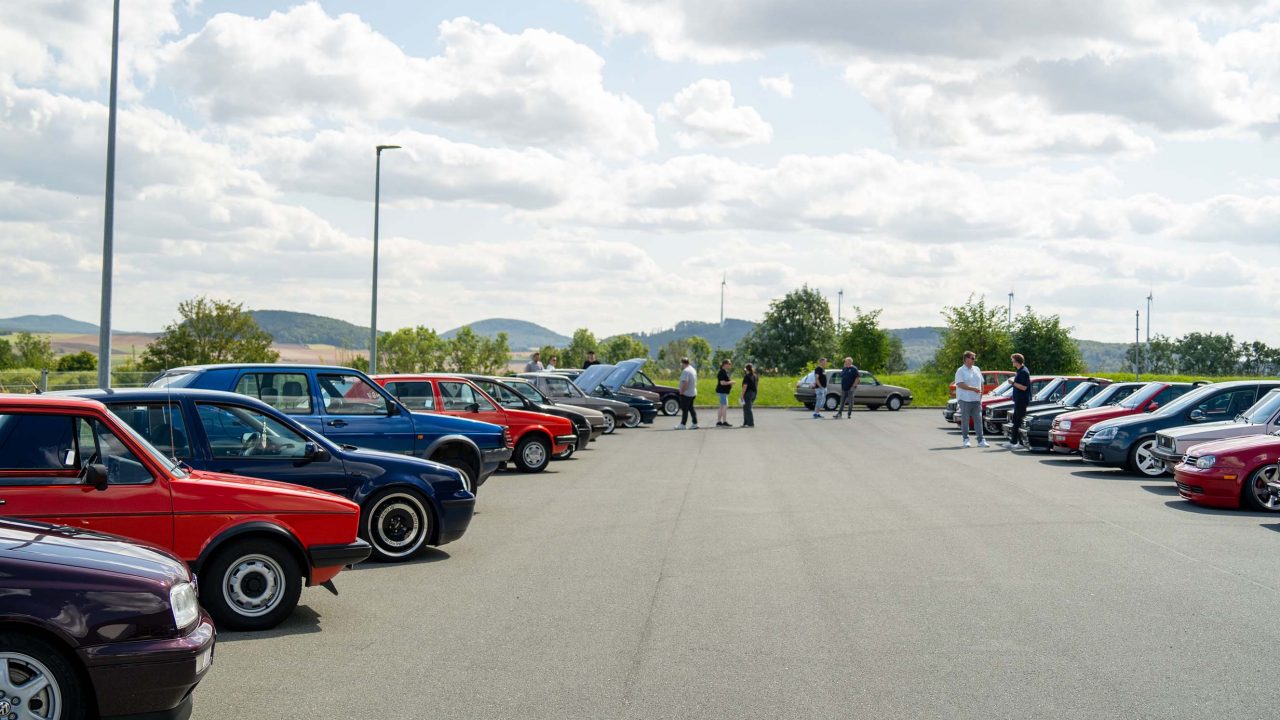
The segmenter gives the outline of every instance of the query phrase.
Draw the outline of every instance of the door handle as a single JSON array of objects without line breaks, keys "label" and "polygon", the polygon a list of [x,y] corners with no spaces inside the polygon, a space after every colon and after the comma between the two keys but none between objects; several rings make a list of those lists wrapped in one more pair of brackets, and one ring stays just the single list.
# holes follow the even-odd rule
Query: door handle
[{"label": "door handle", "polygon": [[332,420],[327,422],[328,426],[340,428],[347,426],[347,422],[343,420]]}]

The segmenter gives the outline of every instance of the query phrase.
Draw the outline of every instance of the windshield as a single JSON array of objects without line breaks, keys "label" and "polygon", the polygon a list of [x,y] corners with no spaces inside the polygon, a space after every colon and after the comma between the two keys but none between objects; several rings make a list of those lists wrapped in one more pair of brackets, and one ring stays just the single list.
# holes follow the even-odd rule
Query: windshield
[{"label": "windshield", "polygon": [[127,434],[149,455],[154,459],[174,477],[179,479],[187,477],[187,473],[182,468],[181,463],[174,459],[167,457],[157,449],[128,423],[122,421],[111,424],[111,432]]},{"label": "windshield", "polygon": [[549,403],[548,399],[534,386],[526,380],[509,379],[508,385],[525,397],[530,400],[537,403]]},{"label": "windshield", "polygon": [[1102,389],[1092,398],[1084,404],[1084,408],[1096,408],[1116,403],[1132,394],[1139,386],[1135,386],[1131,384],[1112,384]]},{"label": "windshield", "polygon": [[990,394],[996,396],[1004,396],[1009,394],[1012,389],[1012,379],[1007,379],[1000,385],[993,390],[992,390]]},{"label": "windshield", "polygon": [[1066,395],[1060,402],[1064,405],[1071,406],[1078,405],[1085,396],[1096,387],[1095,383],[1086,382],[1080,384]]},{"label": "windshield", "polygon": [[165,373],[154,379],[147,385],[150,387],[167,387],[184,378],[192,374],[191,371],[171,371]]},{"label": "windshield", "polygon": [[1243,420],[1252,424],[1264,424],[1270,421],[1280,409],[1280,389],[1269,391],[1250,408],[1240,415]]},{"label": "windshield", "polygon": [[1065,380],[1059,378],[1055,378],[1047,383],[1033,398],[1034,401],[1044,401],[1048,400],[1056,393],[1061,392],[1061,388],[1065,385]]},{"label": "windshield", "polygon": [[1140,407],[1166,387],[1166,384],[1161,382],[1151,382],[1139,389],[1119,404],[1121,408],[1134,409]]},{"label": "windshield", "polygon": [[1216,392],[1218,388],[1212,385],[1205,385],[1190,390],[1178,398],[1164,405],[1157,410],[1155,415],[1160,416],[1166,416],[1180,413],[1190,406],[1194,405],[1204,396],[1209,393]]}]

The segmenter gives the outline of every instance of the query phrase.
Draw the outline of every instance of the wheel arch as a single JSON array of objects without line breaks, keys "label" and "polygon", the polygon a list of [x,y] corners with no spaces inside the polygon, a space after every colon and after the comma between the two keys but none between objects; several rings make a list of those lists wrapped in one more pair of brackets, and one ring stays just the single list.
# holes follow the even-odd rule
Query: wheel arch
[{"label": "wheel arch", "polygon": [[198,574],[210,558],[214,557],[221,548],[233,541],[256,537],[280,542],[288,549],[303,571],[307,586],[311,586],[312,576],[311,564],[301,543],[290,531],[276,524],[264,521],[253,521],[225,529],[208,542],[191,566],[193,572]]},{"label": "wheel arch", "polygon": [[423,453],[422,458],[430,460],[439,450],[456,446],[462,446],[468,449],[470,458],[474,461],[474,466],[478,475],[482,470],[483,460],[479,447],[471,438],[460,434],[452,434],[439,437],[430,444]]}]

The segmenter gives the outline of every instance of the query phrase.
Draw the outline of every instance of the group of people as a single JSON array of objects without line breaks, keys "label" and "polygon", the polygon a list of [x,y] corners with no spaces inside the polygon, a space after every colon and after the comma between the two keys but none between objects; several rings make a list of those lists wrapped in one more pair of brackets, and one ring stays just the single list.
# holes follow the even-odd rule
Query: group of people
[{"label": "group of people", "polygon": [[[675,430],[699,429],[696,409],[694,405],[697,394],[697,372],[687,357],[681,359],[681,370],[678,387],[681,420]],[[716,393],[719,400],[716,427],[734,427],[728,420],[729,400],[734,384],[731,374],[733,361],[726,359],[721,362],[717,376]],[[753,408],[758,392],[759,379],[752,363],[747,363],[744,368],[740,398],[743,415],[742,428],[754,428],[754,417]]]},{"label": "group of people", "polygon": [[[557,370],[558,356],[554,355],[549,356],[545,366],[541,361],[541,354],[538,350],[532,353],[530,361],[525,366],[525,372],[533,372],[552,371]],[[584,370],[594,365],[600,364],[594,351],[587,352],[587,358],[582,367]]]},{"label": "group of people", "polygon": [[[860,370],[855,366],[852,357],[845,356],[839,375],[841,388],[840,401],[833,419],[840,419],[842,412],[848,420],[852,418],[855,392],[860,382]],[[814,381],[813,385],[815,394],[813,418],[820,420],[823,416],[821,411],[825,406],[829,384],[826,369],[828,359],[824,357],[819,359],[814,371]]]},{"label": "group of people", "polygon": [[[990,447],[985,439],[981,405],[983,390],[982,370],[976,365],[976,354],[967,350],[963,356],[963,364],[956,371],[954,380],[962,433],[962,448],[970,447],[970,424],[974,426],[978,447]],[[1031,378],[1023,354],[1015,353],[1009,356],[1015,372],[1012,382],[1011,397],[1013,404],[1011,439],[1002,446],[1011,450],[1022,449],[1021,427],[1030,399]]]}]

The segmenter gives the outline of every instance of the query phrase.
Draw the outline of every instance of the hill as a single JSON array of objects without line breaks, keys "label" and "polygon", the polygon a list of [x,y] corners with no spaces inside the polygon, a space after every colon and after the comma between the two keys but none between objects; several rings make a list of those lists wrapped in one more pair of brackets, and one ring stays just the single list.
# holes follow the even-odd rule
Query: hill
[{"label": "hill", "polygon": [[650,333],[631,333],[629,334],[647,345],[650,357],[656,357],[658,350],[671,341],[696,336],[704,337],[713,348],[732,348],[757,324],[750,321],[735,319],[726,319],[723,325],[713,322],[682,321],[677,323],[674,328]]},{"label": "hill", "polygon": [[887,329],[888,333],[902,339],[905,358],[909,371],[917,371],[932,358],[940,344],[940,333],[943,328],[935,327],[915,327],[899,329]]},{"label": "hill", "polygon": [[357,349],[368,349],[369,329],[338,319],[298,312],[274,310],[250,310],[249,313],[265,331],[271,335],[277,344],[330,345],[338,348]]},{"label": "hill", "polygon": [[[893,329],[887,330],[892,334],[902,338],[909,371],[917,371],[932,358],[940,343],[940,327],[920,327],[918,328]],[[1092,372],[1115,372],[1129,369],[1125,358],[1129,343],[1113,343],[1076,339],[1088,370]]]},{"label": "hill", "polygon": [[479,321],[444,332],[441,337],[447,339],[454,337],[462,327],[470,327],[472,331],[478,335],[492,338],[502,331],[507,334],[509,347],[513,350],[521,351],[539,348],[548,345],[563,347],[572,339],[535,323],[521,320],[502,318],[492,318]]},{"label": "hill", "polygon": [[62,315],[26,315],[7,318],[0,318],[0,334],[21,332],[44,333],[90,334],[99,332],[98,326],[94,324],[75,320]]}]

